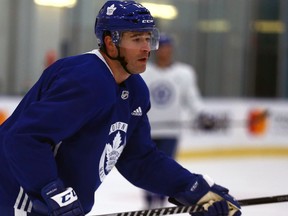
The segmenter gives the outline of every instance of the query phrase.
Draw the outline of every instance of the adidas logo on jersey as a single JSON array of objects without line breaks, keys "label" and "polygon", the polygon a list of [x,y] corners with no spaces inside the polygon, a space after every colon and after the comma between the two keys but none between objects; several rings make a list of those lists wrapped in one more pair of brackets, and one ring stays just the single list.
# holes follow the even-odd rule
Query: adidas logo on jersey
[{"label": "adidas logo on jersey", "polygon": [[141,107],[138,107],[138,108],[134,110],[131,114],[134,116],[142,116],[142,111]]}]

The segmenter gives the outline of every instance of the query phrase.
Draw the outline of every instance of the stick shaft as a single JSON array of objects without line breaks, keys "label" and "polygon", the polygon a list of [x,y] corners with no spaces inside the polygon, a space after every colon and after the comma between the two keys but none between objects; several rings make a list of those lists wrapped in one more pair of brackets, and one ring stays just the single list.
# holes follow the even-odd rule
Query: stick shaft
[{"label": "stick shaft", "polygon": [[278,196],[273,196],[263,197],[247,199],[240,200],[238,201],[241,206],[255,205],[262,204],[275,203],[280,202],[284,202],[288,201],[288,195],[276,195]]},{"label": "stick shaft", "polygon": [[98,216],[160,216],[176,214],[192,212],[196,212],[200,210],[201,210],[202,207],[195,205],[193,206],[181,206],[171,207],[159,208],[147,210],[143,210],[126,212],[122,212],[109,214],[97,215]]},{"label": "stick shaft", "polygon": [[[202,210],[202,206],[193,205],[195,206],[183,206],[169,207],[159,208],[147,210],[143,210],[126,212],[122,212],[109,214],[97,215],[98,216],[160,216],[176,214],[185,213],[197,212]],[[238,201],[241,207],[242,206],[246,206],[264,204],[273,203],[284,202],[288,201],[288,195],[276,195],[278,196],[273,196],[254,198],[239,200]]]}]

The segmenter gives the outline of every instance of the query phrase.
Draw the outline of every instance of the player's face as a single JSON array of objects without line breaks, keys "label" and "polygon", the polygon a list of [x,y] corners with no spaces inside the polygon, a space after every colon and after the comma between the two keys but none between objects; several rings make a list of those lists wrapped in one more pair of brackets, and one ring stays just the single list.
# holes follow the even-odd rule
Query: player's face
[{"label": "player's face", "polygon": [[135,74],[144,72],[145,71],[147,62],[149,58],[149,56],[151,49],[150,47],[151,35],[149,32],[126,32],[122,35],[120,44],[119,44],[121,56],[125,58],[125,60],[127,63],[127,68],[131,73],[135,73]]}]

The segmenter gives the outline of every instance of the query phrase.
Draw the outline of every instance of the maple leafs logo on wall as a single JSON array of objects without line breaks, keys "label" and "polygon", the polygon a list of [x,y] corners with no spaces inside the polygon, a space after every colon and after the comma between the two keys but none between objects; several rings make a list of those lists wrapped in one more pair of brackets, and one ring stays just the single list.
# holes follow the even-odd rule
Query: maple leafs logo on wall
[{"label": "maple leafs logo on wall", "polygon": [[123,145],[121,146],[122,141],[121,137],[120,132],[117,132],[117,133],[114,139],[113,140],[113,145],[109,144],[108,142],[106,145],[106,156],[107,160],[106,162],[106,166],[105,171],[109,173],[115,165],[122,152],[124,147]]}]

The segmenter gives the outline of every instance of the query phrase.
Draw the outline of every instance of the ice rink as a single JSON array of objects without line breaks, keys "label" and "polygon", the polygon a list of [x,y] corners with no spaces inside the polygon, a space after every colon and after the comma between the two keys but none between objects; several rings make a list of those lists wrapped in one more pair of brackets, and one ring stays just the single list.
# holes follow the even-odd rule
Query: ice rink
[{"label": "ice rink", "polygon": [[[288,194],[288,158],[284,156],[279,157],[273,156],[265,157],[260,156],[250,157],[216,159],[179,160],[180,163],[191,171],[209,175],[219,184],[228,187],[230,191],[236,198],[241,199]],[[129,183],[114,168],[108,176],[95,194],[95,205],[89,216],[95,215],[146,209],[142,198],[143,192]],[[247,206],[242,208],[243,216],[288,216],[288,202],[259,205]]]}]

